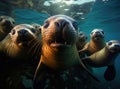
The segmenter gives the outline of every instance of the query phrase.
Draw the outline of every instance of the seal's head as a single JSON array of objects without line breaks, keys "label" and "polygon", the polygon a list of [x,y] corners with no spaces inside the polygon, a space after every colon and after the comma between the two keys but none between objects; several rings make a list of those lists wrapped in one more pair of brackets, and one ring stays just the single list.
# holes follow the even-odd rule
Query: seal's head
[{"label": "seal's head", "polygon": [[33,40],[36,39],[38,36],[39,31],[37,30],[32,26],[28,24],[19,24],[21,25],[16,25],[11,31],[5,38],[5,39],[1,41],[0,46],[0,51],[3,50],[7,56],[8,55],[10,57],[15,58],[13,59],[18,59],[22,58],[20,59],[25,59],[25,58],[30,56],[32,54],[28,54],[28,52],[32,46],[33,46],[36,41]]},{"label": "seal's head", "polygon": [[33,26],[26,24],[21,24],[16,26],[11,30],[12,31],[8,34],[10,34],[11,41],[17,45],[17,46],[22,47],[27,46],[29,42],[33,39],[37,38],[37,37],[39,34],[38,35],[39,31],[40,30],[36,30]]},{"label": "seal's head", "polygon": [[100,38],[102,41],[102,38],[103,40],[105,35],[103,30],[101,29],[94,29],[90,34],[91,39],[94,41],[100,41]]},{"label": "seal's head", "polygon": [[79,59],[78,53],[76,48],[76,44],[78,37],[78,29],[77,22],[73,19],[72,18],[65,15],[57,15],[53,16],[49,18],[45,21],[43,26],[41,27],[42,43],[42,54],[41,61],[42,61],[49,66],[53,68],[57,68],[58,67],[60,68],[73,65],[74,64],[76,63],[72,62],[75,60],[76,61],[75,59]]},{"label": "seal's head", "polygon": [[120,42],[117,40],[112,40],[108,42],[107,41],[107,45],[106,43],[108,50],[112,53],[120,53]]},{"label": "seal's head", "polygon": [[76,44],[79,51],[80,50],[81,50],[87,42],[87,40],[88,38],[84,32],[79,32],[78,35],[78,40]]},{"label": "seal's head", "polygon": [[14,19],[12,17],[6,16],[0,16],[0,28],[1,28],[3,32],[8,32],[6,33],[10,32],[10,30],[14,27],[15,23]]},{"label": "seal's head", "polygon": [[77,40],[77,30],[78,30],[76,21],[73,19],[67,16],[61,15],[58,15],[51,17],[47,19],[42,27],[42,36],[44,41],[42,42],[48,45],[49,47],[54,48],[58,48],[56,49],[60,48],[62,49],[63,48],[68,48],[75,44]]},{"label": "seal's head", "polygon": [[14,26],[15,24],[15,22],[13,18],[8,16],[0,16],[0,36],[1,34],[0,40],[2,40],[11,30]]}]

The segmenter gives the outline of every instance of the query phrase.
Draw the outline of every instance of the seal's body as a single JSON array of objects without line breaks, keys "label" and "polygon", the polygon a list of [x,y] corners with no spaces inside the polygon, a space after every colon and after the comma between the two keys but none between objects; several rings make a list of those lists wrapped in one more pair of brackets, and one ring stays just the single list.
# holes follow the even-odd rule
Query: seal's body
[{"label": "seal's body", "polygon": [[15,24],[15,22],[13,18],[8,16],[0,16],[0,41],[2,41],[4,39],[14,26]]}]

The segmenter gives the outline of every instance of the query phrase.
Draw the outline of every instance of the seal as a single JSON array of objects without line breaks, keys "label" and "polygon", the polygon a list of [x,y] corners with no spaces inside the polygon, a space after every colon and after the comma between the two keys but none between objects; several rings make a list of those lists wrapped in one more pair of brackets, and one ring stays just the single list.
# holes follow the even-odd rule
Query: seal
[{"label": "seal", "polygon": [[77,49],[80,50],[82,49],[87,42],[88,37],[87,36],[84,32],[80,31],[78,34],[78,40],[76,44],[77,45]]},{"label": "seal", "polygon": [[90,42],[87,43],[84,47],[84,48],[79,51],[81,55],[81,53],[86,53],[87,56],[88,54],[88,56],[98,51],[104,47],[105,47],[106,43],[105,39],[104,38],[105,35],[103,30],[99,29],[94,29],[90,34],[91,40],[90,38]]},{"label": "seal", "polygon": [[8,34],[15,25],[15,22],[13,18],[9,16],[0,16],[0,41],[4,39],[7,34]]},{"label": "seal", "polygon": [[[46,78],[47,77],[43,77],[47,74],[49,75],[51,72],[50,73],[46,73],[49,71],[53,71],[52,73],[55,75],[55,74],[59,74],[59,71],[63,71],[69,69],[73,67],[80,66],[78,67],[84,66],[81,62],[80,58],[79,57],[78,51],[76,47],[76,43],[78,39],[78,26],[76,21],[72,18],[68,16],[64,15],[55,15],[50,17],[44,22],[43,26],[41,26],[42,43],[42,47],[40,61],[36,70],[36,71],[34,79],[34,89],[44,89],[44,82],[43,82]],[[84,67],[87,71],[89,73],[93,76],[88,70]]]},{"label": "seal", "polygon": [[115,68],[114,64],[115,60],[119,54],[120,52],[120,42],[117,40],[112,40],[108,42],[107,42],[105,47],[99,51],[94,53],[94,54],[91,55],[86,58],[85,57],[83,61],[87,62],[87,64],[93,67],[101,67],[108,66],[106,71],[105,72],[104,76],[106,80],[108,80],[109,81],[114,79],[115,75]]},{"label": "seal", "polygon": [[[32,81],[35,70],[39,61],[39,57],[38,59],[35,58],[33,54],[34,54],[37,39],[39,39],[39,36],[40,30],[38,30],[32,26],[28,24],[18,24],[20,25],[16,25],[11,31],[0,43],[0,70],[2,73],[0,74],[0,78],[3,83],[3,85],[2,83],[3,89],[16,89],[14,88],[21,89],[26,89],[26,84],[24,82],[24,78],[29,79],[27,80]],[[28,86],[27,87],[28,89]]]}]

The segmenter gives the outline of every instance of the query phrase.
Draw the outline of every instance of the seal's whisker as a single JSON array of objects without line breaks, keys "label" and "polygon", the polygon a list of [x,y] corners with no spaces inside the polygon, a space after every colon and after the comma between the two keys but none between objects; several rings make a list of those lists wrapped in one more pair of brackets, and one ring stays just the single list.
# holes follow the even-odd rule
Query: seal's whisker
[{"label": "seal's whisker", "polygon": [[37,53],[40,53],[40,49],[39,45],[41,45],[41,41],[39,40],[35,40],[35,43],[29,51],[29,54],[32,50],[32,53],[33,57],[38,57],[40,55]]},{"label": "seal's whisker", "polygon": [[40,41],[39,41],[36,47],[36,49],[34,53],[34,56],[37,60],[39,58],[40,60],[41,50],[42,46],[42,42]]},{"label": "seal's whisker", "polygon": [[29,44],[32,43],[34,43],[34,45],[31,45],[33,46],[29,49],[28,53],[31,53],[33,49],[34,49],[37,44],[37,40],[36,39],[32,39]]},{"label": "seal's whisker", "polygon": [[34,54],[36,57],[37,55],[40,51],[39,49],[39,45],[41,45],[41,41],[38,41],[35,47]]}]

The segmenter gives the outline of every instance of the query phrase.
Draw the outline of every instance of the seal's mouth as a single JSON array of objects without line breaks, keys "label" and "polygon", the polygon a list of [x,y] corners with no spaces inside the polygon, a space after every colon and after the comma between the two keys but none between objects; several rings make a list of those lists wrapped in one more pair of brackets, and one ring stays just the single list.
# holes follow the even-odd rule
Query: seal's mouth
[{"label": "seal's mouth", "polygon": [[103,39],[104,39],[104,36],[99,34],[100,35],[97,34],[93,36],[92,35],[92,39],[96,40]]},{"label": "seal's mouth", "polygon": [[26,47],[30,45],[29,44],[32,40],[33,39],[35,38],[31,36],[26,35],[28,36],[21,36],[23,37],[19,36],[16,40],[16,43],[20,46]]},{"label": "seal's mouth", "polygon": [[56,48],[70,48],[71,46],[72,45],[66,42],[62,43],[59,43],[55,41],[54,43],[53,41],[50,45],[51,47]]},{"label": "seal's mouth", "polygon": [[55,48],[70,48],[72,46],[72,42],[61,38],[60,38],[56,40],[55,39],[50,41],[49,42],[50,47]]},{"label": "seal's mouth", "polygon": [[17,39],[16,40],[16,44],[18,44],[20,46],[24,46],[24,47],[28,46],[28,44],[29,40],[25,38],[19,38]]}]

